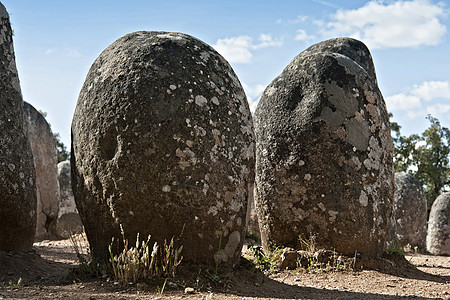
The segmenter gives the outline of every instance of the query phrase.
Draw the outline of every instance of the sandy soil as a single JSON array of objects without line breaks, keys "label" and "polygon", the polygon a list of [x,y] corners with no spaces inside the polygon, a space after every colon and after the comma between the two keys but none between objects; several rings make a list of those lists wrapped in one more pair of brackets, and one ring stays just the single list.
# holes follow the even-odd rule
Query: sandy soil
[{"label": "sandy soil", "polygon": [[216,282],[208,278],[205,271],[200,270],[194,266],[185,266],[179,269],[179,275],[174,279],[169,279],[161,293],[164,282],[163,278],[135,285],[121,286],[106,274],[98,277],[87,277],[75,271],[79,263],[70,240],[36,242],[33,251],[26,253],[10,253],[0,252],[0,299],[174,299],[410,299],[450,299],[450,257],[436,256],[414,253],[407,254],[404,259],[394,259],[384,258],[379,269],[356,271],[348,270],[336,272],[312,273],[297,270],[283,271],[268,276],[256,271],[248,260],[244,259],[237,270],[219,275],[220,280]]}]

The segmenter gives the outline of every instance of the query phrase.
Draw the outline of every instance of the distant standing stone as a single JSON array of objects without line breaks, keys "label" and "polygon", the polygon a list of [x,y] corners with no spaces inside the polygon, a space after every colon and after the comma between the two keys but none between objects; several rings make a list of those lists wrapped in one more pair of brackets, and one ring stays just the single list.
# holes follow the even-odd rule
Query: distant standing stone
[{"label": "distant standing stone", "polygon": [[450,192],[439,195],[434,202],[431,208],[428,224],[427,241],[427,251],[434,255],[450,255]]},{"label": "distant standing stone", "polygon": [[9,251],[13,250],[22,251],[30,250],[33,244],[36,225],[36,195],[35,172],[33,162],[33,158],[23,111],[23,104],[18,75],[16,68],[11,28],[8,14],[4,6],[0,2],[0,250]]},{"label": "distant standing stone", "polygon": [[312,46],[297,56],[265,90],[257,107],[254,118],[257,140],[255,193],[257,209],[263,244],[267,248],[269,243],[301,249],[300,239],[313,240],[316,246],[349,255],[359,252],[372,256],[379,256],[384,252],[386,235],[392,213],[393,183],[392,143],[387,110],[381,93],[377,85],[373,63],[369,50],[359,41],[348,38],[338,38],[325,41]]},{"label": "distant standing stone", "polygon": [[57,168],[58,172],[58,178],[60,190],[60,199],[58,216],[57,220],[56,229],[57,235],[61,237],[68,238],[73,234],[82,233],[83,231],[83,227],[75,202],[72,190],[70,174],[71,172],[70,161],[64,161],[57,164]]},{"label": "distant standing stone", "polygon": [[214,265],[217,260],[222,265],[233,266],[238,262],[244,240],[247,202],[253,186],[254,170],[254,133],[248,103],[241,84],[229,64],[212,48],[196,38],[180,33],[142,31],[125,35],[103,51],[93,64],[82,87],[72,122],[72,182],[75,199],[94,255],[103,259],[107,257],[111,237],[120,237],[119,224],[123,225],[126,236],[133,242],[138,232],[142,238],[152,234],[152,240],[161,243],[174,237],[176,245],[183,246],[184,261],[192,261]]},{"label": "distant standing stone", "polygon": [[391,226],[393,242],[398,244],[398,246],[405,247],[409,245],[411,248],[417,247],[420,249],[425,249],[426,245],[427,224],[427,209],[426,198],[421,185],[419,181],[413,176],[404,172],[395,173],[395,182],[394,203],[393,216]]},{"label": "distant standing stone", "polygon": [[34,160],[34,164],[36,172],[37,202],[37,219],[36,234],[35,238],[38,240],[56,238],[56,223],[58,215],[59,205],[59,187],[57,175],[57,156],[56,143],[51,129],[44,116],[28,103],[24,101],[24,111],[28,126],[29,137]]}]

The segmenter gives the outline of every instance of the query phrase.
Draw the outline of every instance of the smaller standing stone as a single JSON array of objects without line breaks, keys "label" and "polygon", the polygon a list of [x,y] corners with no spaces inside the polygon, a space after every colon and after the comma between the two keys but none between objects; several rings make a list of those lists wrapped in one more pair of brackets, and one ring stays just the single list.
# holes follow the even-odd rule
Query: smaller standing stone
[{"label": "smaller standing stone", "polygon": [[409,245],[412,248],[417,247],[420,249],[425,249],[426,243],[426,234],[427,208],[425,195],[419,181],[413,176],[404,172],[395,173],[395,182],[394,203],[393,216],[391,226],[390,242],[396,243],[401,247],[405,247]]},{"label": "smaller standing stone", "polygon": [[247,209],[246,224],[247,225],[246,234],[250,235],[253,238],[257,240],[261,240],[261,236],[256,209],[255,203],[254,201],[253,192],[252,192],[250,197],[249,198]]},{"label": "smaller standing stone", "polygon": [[76,206],[72,190],[70,172],[71,172],[70,161],[64,161],[57,164],[58,171],[58,178],[60,189],[60,200],[58,217],[56,227],[56,231],[58,236],[65,238],[69,238],[73,234],[79,233],[83,232],[83,225]]},{"label": "smaller standing stone", "polygon": [[37,219],[36,234],[35,238],[38,240],[49,239],[56,237],[56,223],[58,215],[59,203],[59,188],[57,176],[57,153],[55,140],[51,129],[44,116],[28,103],[24,101],[24,107],[25,117],[27,121],[28,127],[29,138],[33,155],[36,174],[37,204]]},{"label": "smaller standing stone", "polygon": [[427,239],[427,251],[434,255],[450,255],[450,192],[440,194],[433,203],[429,217]]}]

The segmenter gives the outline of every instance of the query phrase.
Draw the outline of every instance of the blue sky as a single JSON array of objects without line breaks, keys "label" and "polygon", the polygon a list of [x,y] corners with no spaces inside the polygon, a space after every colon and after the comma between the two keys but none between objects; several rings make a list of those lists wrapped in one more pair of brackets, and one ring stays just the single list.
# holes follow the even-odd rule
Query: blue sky
[{"label": "blue sky", "polygon": [[98,0],[63,1],[59,0],[2,0],[9,13],[14,30],[14,42],[17,64],[24,100],[47,113],[47,118],[54,132],[59,132],[65,144],[70,146],[70,124],[80,89],[90,66],[101,51],[124,34],[140,30],[158,30],[183,32],[194,36],[213,46],[230,62],[245,88],[251,107],[255,108],[261,92],[284,68],[296,55],[312,44],[332,37],[351,36],[362,40],[370,49],[374,59],[379,85],[390,111],[394,114],[394,120],[401,124],[403,134],[420,133],[429,125],[425,118],[428,113],[439,118],[443,126],[450,127],[450,40],[449,1],[416,0],[406,1],[348,1],[298,0],[258,1],[248,0],[206,1]]}]

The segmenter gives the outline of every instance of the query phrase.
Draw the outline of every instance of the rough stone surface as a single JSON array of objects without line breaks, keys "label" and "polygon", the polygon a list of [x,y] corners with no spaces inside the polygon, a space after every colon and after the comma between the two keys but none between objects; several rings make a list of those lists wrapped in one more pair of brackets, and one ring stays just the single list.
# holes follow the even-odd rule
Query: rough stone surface
[{"label": "rough stone surface", "polygon": [[440,195],[434,202],[431,209],[428,221],[427,244],[427,251],[435,255],[450,255],[450,192],[447,192]]},{"label": "rough stone surface", "polygon": [[392,212],[393,184],[392,142],[390,133],[388,116],[382,95],[377,86],[373,64],[369,51],[361,42],[346,37],[324,41],[309,48],[297,56],[265,90],[257,107],[254,118],[257,139],[255,193],[258,216],[264,248],[271,243],[300,249],[299,235],[304,240],[314,240],[316,246],[353,256],[355,251],[378,257],[384,252],[386,236]]},{"label": "rough stone surface", "polygon": [[56,144],[51,129],[44,116],[28,103],[24,101],[24,111],[27,122],[30,142],[34,160],[34,164],[36,175],[37,201],[37,221],[35,238],[38,240],[50,239],[56,237],[56,225],[59,207],[59,187],[57,175],[57,155]]},{"label": "rough stone surface", "polygon": [[244,239],[247,203],[253,185],[254,171],[254,132],[247,100],[239,81],[229,64],[210,46],[186,34],[165,32],[136,32],[124,36],[105,49],[92,65],[81,91],[72,122],[72,182],[75,199],[94,255],[105,259],[112,236],[119,237],[119,223],[123,226],[126,235],[132,242],[138,232],[143,236],[152,235],[152,240],[161,242],[174,236],[176,245],[182,245],[184,260],[212,264],[217,260],[223,265],[235,265],[239,258]]},{"label": "rough stone surface", "polygon": [[59,163],[58,163],[57,167],[60,192],[60,198],[59,209],[56,227],[56,232],[58,236],[62,237],[67,238],[74,234],[83,232],[83,227],[75,202],[72,190],[70,172],[71,172],[70,161],[64,161]]},{"label": "rough stone surface", "polygon": [[388,244],[393,243],[401,247],[410,247],[424,250],[426,246],[427,222],[427,211],[426,198],[421,185],[419,181],[413,176],[404,172],[395,173],[394,203],[389,237]]},{"label": "rough stone surface", "polygon": [[8,14],[4,6],[0,2],[0,208],[0,250],[8,251],[13,250],[25,251],[31,249],[34,239],[36,223],[36,196],[35,173],[33,161],[23,109],[23,103],[15,61],[15,57],[13,48],[12,33]]}]

